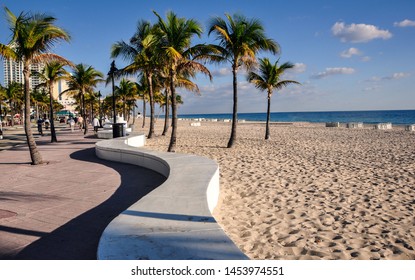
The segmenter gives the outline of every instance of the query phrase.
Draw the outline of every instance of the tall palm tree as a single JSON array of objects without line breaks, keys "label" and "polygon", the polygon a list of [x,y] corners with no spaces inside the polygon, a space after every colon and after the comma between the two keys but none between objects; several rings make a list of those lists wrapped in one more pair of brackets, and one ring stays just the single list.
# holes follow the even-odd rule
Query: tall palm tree
[{"label": "tall palm tree", "polygon": [[13,118],[15,114],[19,112],[21,107],[24,95],[24,91],[23,86],[21,83],[13,81],[5,88],[5,96],[8,100],[9,106],[11,113],[12,118],[11,123],[12,126],[14,126],[14,120]]},{"label": "tall palm tree", "polygon": [[43,14],[20,13],[19,16],[14,15],[9,9],[4,7],[12,34],[12,38],[9,45],[0,44],[0,55],[4,57],[23,62],[24,87],[25,105],[24,115],[25,125],[25,132],[30,153],[32,165],[40,164],[43,162],[32,133],[30,118],[30,86],[29,82],[30,74],[30,64],[35,63],[44,62],[52,59],[56,60],[63,59],[60,56],[49,53],[54,44],[62,40],[69,41],[70,37],[66,31],[54,25],[56,18]]},{"label": "tall palm tree", "polygon": [[202,27],[198,22],[192,19],[179,18],[172,12],[168,12],[165,20],[162,19],[160,15],[153,11],[159,20],[156,25],[155,36],[160,44],[157,51],[160,51],[160,56],[166,59],[168,70],[169,87],[172,101],[172,131],[168,151],[175,152],[177,133],[177,110],[176,89],[178,73],[185,73],[194,74],[196,71],[201,72],[211,77],[209,70],[203,65],[194,59],[205,59],[209,53],[209,49],[204,45],[191,46],[191,38],[196,35],[200,37],[202,33]]},{"label": "tall palm tree", "polygon": [[143,100],[142,113],[143,120],[142,124],[142,128],[146,127],[145,126],[146,118],[146,104],[149,99],[149,95],[147,87],[147,83],[145,78],[143,75],[139,75],[138,80],[139,78],[139,82],[136,82],[135,84],[137,91],[138,98]]},{"label": "tall palm tree", "polygon": [[127,120],[127,104],[129,100],[133,99],[135,100],[137,89],[135,83],[129,80],[123,78],[120,82],[119,84],[120,85],[115,87],[115,93],[116,97],[120,99],[122,105],[122,109],[124,120]]},{"label": "tall palm tree", "polygon": [[281,76],[283,75],[285,71],[294,67],[294,64],[287,62],[281,65],[278,65],[279,59],[273,65],[268,58],[262,58],[259,62],[259,67],[258,72],[252,71],[248,73],[248,81],[254,84],[256,88],[257,88],[263,91],[267,91],[267,114],[266,129],[265,138],[267,141],[270,137],[270,131],[269,127],[270,117],[271,100],[272,94],[274,90],[278,90],[291,84],[300,84],[299,82],[292,80],[281,80]]},{"label": "tall palm tree", "polygon": [[113,113],[111,113],[112,109],[112,95],[107,95],[102,101],[101,107],[102,113],[105,116],[109,116]]},{"label": "tall palm tree", "polygon": [[242,15],[237,14],[233,15],[225,14],[226,20],[222,18],[218,17],[213,18],[209,25],[209,30],[208,34],[214,33],[219,43],[217,47],[220,51],[223,59],[231,64],[233,77],[233,113],[231,135],[227,145],[228,149],[232,147],[236,141],[237,129],[237,113],[238,111],[237,106],[238,102],[237,89],[237,76],[238,70],[242,67],[249,69],[256,63],[256,54],[260,51],[269,51],[274,54],[279,53],[279,45],[273,40],[266,37],[263,26],[259,20],[255,19],[249,19]]},{"label": "tall palm tree", "polygon": [[6,88],[4,87],[0,84],[0,128],[3,120],[3,115],[5,110],[3,106],[4,106],[3,102],[7,99],[6,94]]},{"label": "tall palm tree", "polygon": [[41,87],[48,87],[49,97],[50,111],[49,116],[51,132],[51,142],[58,142],[57,138],[54,123],[54,98],[53,94],[54,90],[54,83],[57,81],[62,80],[67,78],[69,73],[63,68],[68,65],[73,66],[71,62],[67,61],[49,61],[45,66],[41,72],[37,72],[33,73],[35,75],[41,78],[44,82],[38,85]]},{"label": "tall palm tree", "polygon": [[80,106],[81,115],[84,120],[84,134],[87,134],[88,130],[87,119],[85,107],[85,93],[91,93],[94,91],[94,87],[99,83],[104,81],[103,79],[104,75],[99,71],[95,69],[91,66],[87,65],[81,63],[76,65],[72,74],[67,77],[68,85],[68,89],[62,92],[61,94],[68,92],[74,95],[78,95]]},{"label": "tall palm tree", "polygon": [[118,72],[122,75],[128,75],[137,74],[138,72],[142,72],[147,81],[149,93],[150,111],[150,126],[147,138],[152,138],[154,134],[154,105],[153,82],[153,75],[157,68],[157,63],[158,57],[156,54],[156,43],[153,31],[153,27],[148,21],[138,21],[137,28],[135,33],[131,38],[129,43],[122,41],[117,42],[112,46],[111,53],[111,57],[114,58],[121,56],[126,60],[127,60],[131,63]]},{"label": "tall palm tree", "polygon": [[[159,97],[164,99],[158,102],[164,110],[164,114],[165,118],[164,122],[164,126],[162,134],[164,136],[167,134],[170,126],[169,124],[170,110],[171,100],[170,87],[169,70],[166,65],[159,70],[156,77],[156,88],[159,93]],[[188,78],[195,77],[195,72],[189,71],[188,67],[179,67],[177,73],[176,79],[175,86],[185,88],[186,90],[200,94],[200,91],[197,85]],[[161,93],[164,89],[164,97],[162,93]],[[176,101],[180,99],[176,97]]]},{"label": "tall palm tree", "polygon": [[37,116],[37,118],[39,118],[44,115],[46,114],[49,102],[49,99],[44,89],[40,90],[35,88],[36,89],[31,92],[31,103],[34,103],[36,108]]}]

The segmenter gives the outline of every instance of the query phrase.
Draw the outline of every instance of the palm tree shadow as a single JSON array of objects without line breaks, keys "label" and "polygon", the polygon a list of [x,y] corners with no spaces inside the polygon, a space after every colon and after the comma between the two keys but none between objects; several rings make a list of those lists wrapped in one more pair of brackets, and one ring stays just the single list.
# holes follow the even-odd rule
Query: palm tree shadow
[{"label": "palm tree shadow", "polygon": [[157,173],[147,169],[132,165],[118,163],[102,160],[96,157],[94,148],[89,148],[71,154],[71,158],[77,160],[99,163],[114,169],[120,174],[121,179],[121,183],[112,196],[102,203],[68,222],[50,233],[45,235],[22,250],[15,258],[33,260],[37,259],[46,260],[77,260],[96,259],[97,248],[100,237],[107,225],[120,213],[165,181],[164,177]]}]

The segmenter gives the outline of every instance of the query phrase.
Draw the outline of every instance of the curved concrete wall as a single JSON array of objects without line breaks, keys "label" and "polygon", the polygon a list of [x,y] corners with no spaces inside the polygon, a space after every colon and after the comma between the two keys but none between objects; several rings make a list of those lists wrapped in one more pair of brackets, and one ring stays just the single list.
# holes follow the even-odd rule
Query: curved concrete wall
[{"label": "curved concrete wall", "polygon": [[249,259],[236,246],[223,231],[212,216],[212,212],[217,203],[219,194],[219,169],[217,163],[209,159],[193,155],[157,152],[137,147],[145,145],[145,135],[134,136],[101,141],[96,143],[96,155],[103,159],[132,164],[151,169],[163,175],[167,178],[165,182],[150,193],[123,212],[109,224],[103,233],[99,243],[97,255],[98,259],[162,259],[166,260],[203,259]]}]

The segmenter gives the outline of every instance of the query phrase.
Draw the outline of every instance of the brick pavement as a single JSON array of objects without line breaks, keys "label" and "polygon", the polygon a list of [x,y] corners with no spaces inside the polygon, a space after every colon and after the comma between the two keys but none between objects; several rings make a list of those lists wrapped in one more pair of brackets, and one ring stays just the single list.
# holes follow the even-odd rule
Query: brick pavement
[{"label": "brick pavement", "polygon": [[59,143],[50,143],[50,136],[46,135],[37,139],[38,148],[47,164],[36,166],[30,165],[30,156],[26,144],[0,151],[0,259],[13,259],[74,260],[95,259],[97,246],[101,233],[109,222],[121,212],[165,180],[162,176],[150,170],[130,165],[101,160],[95,156],[94,145],[97,140],[91,133],[85,137],[81,131],[70,132],[69,128],[60,128],[57,135]]}]

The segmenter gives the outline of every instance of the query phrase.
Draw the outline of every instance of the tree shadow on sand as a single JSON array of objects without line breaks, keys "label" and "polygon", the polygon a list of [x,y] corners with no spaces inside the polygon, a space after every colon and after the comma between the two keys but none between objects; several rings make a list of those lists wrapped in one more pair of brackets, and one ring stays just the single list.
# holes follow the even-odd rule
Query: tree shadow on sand
[{"label": "tree shadow on sand", "polygon": [[157,173],[147,169],[132,165],[124,164],[102,160],[96,157],[94,148],[89,148],[71,154],[71,158],[77,160],[99,163],[112,168],[120,174],[121,180],[121,184],[110,198],[99,205],[80,215],[29,245],[15,256],[10,258],[36,260],[34,259],[49,260],[77,260],[96,259],[97,247],[102,233],[108,224],[120,213],[165,181],[164,177]]}]

